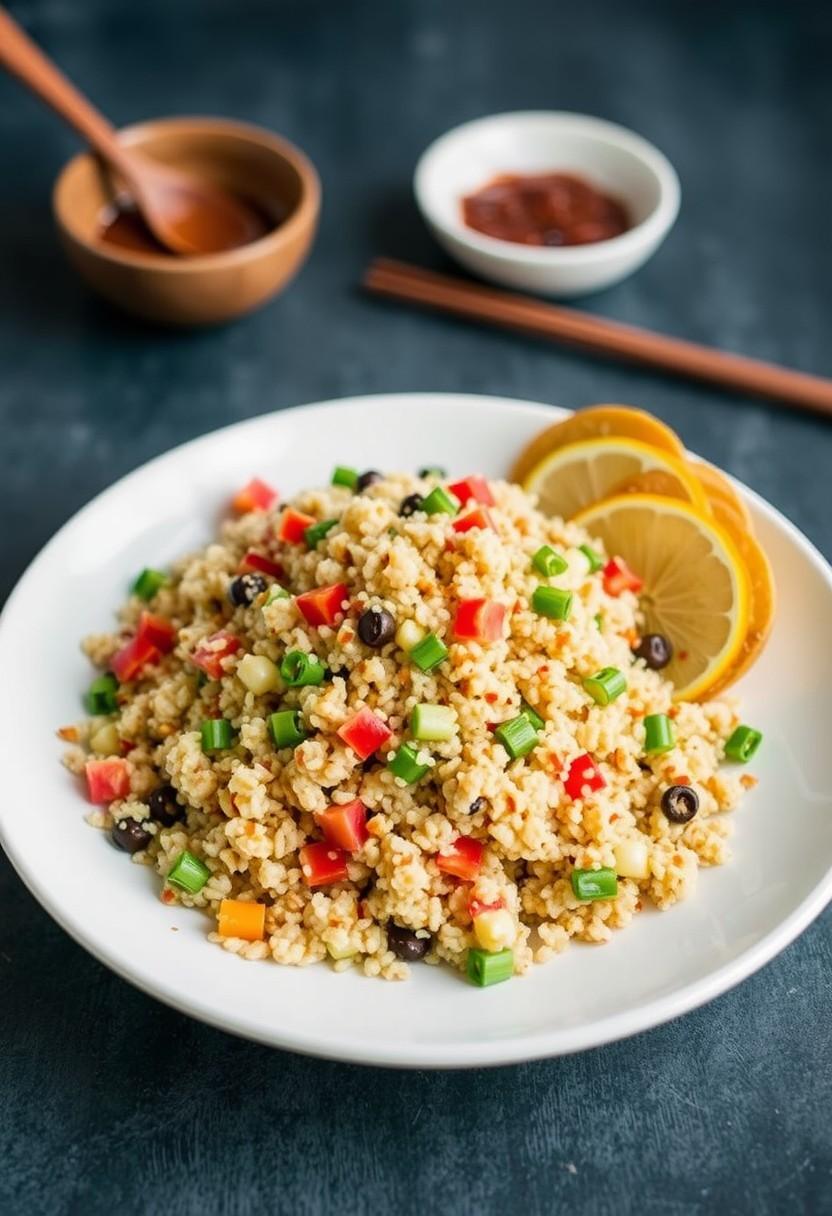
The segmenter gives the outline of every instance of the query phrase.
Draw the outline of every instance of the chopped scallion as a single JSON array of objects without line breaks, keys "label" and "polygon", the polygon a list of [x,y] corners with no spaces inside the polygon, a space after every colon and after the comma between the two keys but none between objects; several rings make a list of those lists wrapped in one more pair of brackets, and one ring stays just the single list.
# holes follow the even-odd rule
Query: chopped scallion
[{"label": "chopped scallion", "polygon": [[97,716],[116,712],[118,708],[116,697],[118,686],[118,681],[114,675],[108,673],[99,677],[92,681],[84,697],[84,707],[90,715]]},{"label": "chopped scallion", "polygon": [[626,691],[627,683],[626,678],[618,668],[608,667],[602,669],[592,676],[584,678],[583,686],[596,703],[602,706],[607,706],[624,692]]},{"label": "chopped scallion", "polygon": [[596,870],[590,869],[573,869],[571,876],[571,883],[574,894],[577,898],[585,901],[615,898],[618,892],[618,884],[616,871],[610,868],[601,868]]},{"label": "chopped scallion", "polygon": [[168,575],[152,568],[145,568],[136,579],[132,587],[132,593],[145,601],[151,600],[163,586],[169,582]]},{"label": "chopped scallion", "polygon": [[289,687],[296,687],[320,685],[326,677],[327,669],[316,655],[297,650],[292,650],[285,655],[280,665],[280,675]]},{"label": "chopped scallion", "polygon": [[532,595],[531,604],[534,611],[541,615],[553,620],[567,620],[570,615],[573,597],[571,592],[558,588],[541,585],[536,588]]},{"label": "chopped scallion", "polygon": [[672,722],[666,714],[660,713],[646,716],[644,720],[645,736],[645,753],[649,755],[656,755],[670,751],[675,745],[675,740]]},{"label": "chopped scallion", "polygon": [[211,876],[211,871],[202,861],[186,850],[176,858],[167,876],[167,882],[192,894],[196,894],[200,891]]},{"label": "chopped scallion", "polygon": [[745,725],[739,725],[734,731],[725,744],[725,757],[739,763],[746,763],[752,758],[758,749],[763,738],[762,733],[755,729]]},{"label": "chopped scallion", "polygon": [[477,986],[486,987],[510,979],[514,971],[513,950],[506,948],[494,953],[478,948],[473,947],[468,950],[466,961],[466,972],[469,980]]},{"label": "chopped scallion", "polygon": [[532,565],[538,572],[547,577],[552,577],[562,573],[568,568],[568,563],[561,555],[557,553],[548,545],[542,545],[535,553],[532,558]]},{"label": "chopped scallion", "polygon": [[201,736],[201,744],[203,752],[207,752],[227,749],[232,746],[233,734],[231,723],[222,717],[215,719],[206,719],[202,721],[200,730]]},{"label": "chopped scallion", "polygon": [[337,519],[331,519],[318,522],[308,527],[304,530],[304,539],[309,549],[314,549],[321,540],[325,538],[329,531],[333,529],[339,522]]},{"label": "chopped scallion", "polygon": [[421,509],[429,515],[443,513],[453,516],[457,514],[461,505],[459,499],[449,491],[440,486],[436,486],[425,498]]},{"label": "chopped scallion", "polygon": [[297,746],[308,737],[299,711],[288,709],[272,713],[268,719],[268,726],[273,742],[278,749]]},{"label": "chopped scallion", "polygon": [[428,772],[430,765],[421,763],[418,759],[418,751],[412,744],[406,743],[400,746],[393,757],[388,763],[388,769],[397,777],[403,780],[408,784],[413,784],[418,781]]},{"label": "chopped scallion", "polygon": [[594,573],[601,569],[604,563],[603,557],[593,548],[588,544],[583,544],[579,546],[580,551],[584,554],[587,559],[589,567],[589,573]]},{"label": "chopped scallion", "polygon": [[536,731],[544,729],[545,725],[544,720],[525,699],[521,699],[521,713],[527,717]]},{"label": "chopped scallion", "polygon": [[418,704],[412,710],[410,722],[411,732],[414,738],[421,741],[433,741],[442,742],[450,740],[458,729],[456,714],[452,708],[433,704]]},{"label": "chopped scallion", "polygon": [[334,470],[331,479],[331,484],[345,487],[355,491],[357,484],[359,475],[356,469],[344,466],[337,466]]},{"label": "chopped scallion", "polygon": [[424,672],[431,671],[446,659],[449,653],[448,649],[440,639],[433,633],[429,633],[415,646],[409,652],[410,659]]},{"label": "chopped scallion", "polygon": [[511,758],[515,759],[527,755],[539,742],[537,731],[530,719],[525,712],[512,719],[501,724],[494,733],[496,738],[502,745]]}]

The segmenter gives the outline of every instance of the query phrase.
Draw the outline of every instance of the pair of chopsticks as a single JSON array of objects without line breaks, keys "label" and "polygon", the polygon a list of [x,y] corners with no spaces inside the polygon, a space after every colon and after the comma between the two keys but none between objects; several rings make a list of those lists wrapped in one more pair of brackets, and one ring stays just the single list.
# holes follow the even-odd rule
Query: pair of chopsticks
[{"label": "pair of chopsticks", "polygon": [[382,296],[563,343],[682,376],[832,416],[832,380],[604,319],[387,258],[373,260],[363,280],[366,289]]}]

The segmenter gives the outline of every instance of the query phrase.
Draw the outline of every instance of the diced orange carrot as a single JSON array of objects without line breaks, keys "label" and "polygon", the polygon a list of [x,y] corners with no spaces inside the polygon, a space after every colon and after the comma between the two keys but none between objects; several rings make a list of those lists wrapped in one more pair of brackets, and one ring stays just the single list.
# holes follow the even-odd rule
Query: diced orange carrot
[{"label": "diced orange carrot", "polygon": [[236,938],[251,941],[263,940],[265,930],[265,905],[256,902],[226,899],[221,901],[218,917],[218,932],[221,937]]}]

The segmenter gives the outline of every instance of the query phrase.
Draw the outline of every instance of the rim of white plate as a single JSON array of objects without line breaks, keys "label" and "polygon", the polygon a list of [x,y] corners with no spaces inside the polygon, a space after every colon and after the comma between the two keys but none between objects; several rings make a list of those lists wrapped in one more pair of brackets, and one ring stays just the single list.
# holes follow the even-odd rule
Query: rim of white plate
[{"label": "rim of white plate", "polygon": [[[664,996],[649,1000],[636,1008],[574,1027],[556,1028],[510,1039],[447,1044],[403,1042],[396,1050],[376,1049],[349,1037],[330,1036],[323,1042],[317,1034],[282,1033],[279,1025],[267,1028],[227,1016],[198,994],[183,994],[175,985],[134,965],[108,943],[94,940],[71,908],[60,905],[38,881],[37,871],[7,831],[0,812],[0,843],[19,877],[38,902],[74,940],[117,975],[176,1010],[239,1037],[312,1056],[360,1064],[409,1068],[456,1068],[503,1065],[573,1053],[639,1034],[701,1006],[749,977],[796,939],[832,900],[832,866],[797,908],[761,939],[726,964]],[[25,598],[29,581],[60,545],[66,532],[95,511],[133,479],[212,442],[227,432],[258,428],[267,419],[299,412],[330,411],[395,402],[415,406],[421,401],[442,401],[473,408],[508,408],[533,413],[548,422],[573,412],[562,407],[513,398],[439,392],[370,394],[322,401],[273,411],[211,431],[166,451],[123,476],[77,511],[51,538],[24,570],[0,613],[0,647],[18,602]],[[822,577],[832,595],[832,567],[798,528],[752,489],[731,478],[762,514],[781,529]]]}]

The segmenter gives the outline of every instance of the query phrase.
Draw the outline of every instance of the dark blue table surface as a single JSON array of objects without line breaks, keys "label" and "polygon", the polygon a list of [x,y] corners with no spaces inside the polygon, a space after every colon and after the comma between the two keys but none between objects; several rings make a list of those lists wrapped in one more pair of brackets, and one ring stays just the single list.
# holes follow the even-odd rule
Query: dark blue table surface
[{"label": "dark blue table surface", "polygon": [[[153,114],[217,111],[275,127],[305,147],[321,171],[326,205],[313,258],[289,293],[253,318],[218,332],[169,335],[120,319],[90,298],[62,262],[51,228],[48,193],[56,170],[77,144],[34,100],[0,78],[0,601],[44,541],[79,506],[126,471],[182,440],[237,419],[311,400],[387,390],[463,390],[579,405],[599,400],[641,403],[680,429],[688,443],[765,494],[830,557],[830,422],[368,300],[355,287],[364,264],[379,251],[443,265],[415,212],[408,183],[417,154],[443,129],[480,114],[515,108],[567,108],[617,119],[655,141],[677,165],[683,188],[682,216],[663,250],[638,276],[590,302],[599,313],[832,376],[830,194],[832,16],[826,4],[617,2],[382,0],[181,0],[125,5],[106,0],[19,0],[11,9],[119,124]],[[741,987],[693,1014],[632,1040],[567,1059],[464,1074],[386,1072],[306,1059],[232,1039],[166,1009],[105,971],[50,921],[2,860],[0,864],[0,1209],[17,1213],[503,1212],[693,1213],[832,1211],[831,1055],[832,916],[827,912],[789,949]]]}]

